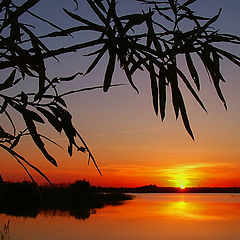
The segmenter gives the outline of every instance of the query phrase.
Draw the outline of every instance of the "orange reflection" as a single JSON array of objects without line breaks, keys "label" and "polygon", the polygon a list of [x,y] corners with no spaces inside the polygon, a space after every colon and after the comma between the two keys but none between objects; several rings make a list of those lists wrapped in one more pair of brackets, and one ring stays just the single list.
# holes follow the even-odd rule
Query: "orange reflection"
[{"label": "orange reflection", "polygon": [[101,209],[97,214],[111,214],[114,212],[117,217],[134,218],[151,218],[155,219],[161,217],[161,219],[168,219],[172,221],[174,220],[180,219],[192,221],[225,221],[240,215],[240,203],[238,194],[235,198],[229,195],[224,196],[217,194],[148,194],[143,195],[134,200],[128,202],[124,206],[114,207],[109,206],[104,209]]},{"label": "orange reflection", "polygon": [[202,203],[196,202],[188,202],[181,200],[183,201],[173,202],[169,203],[164,209],[164,214],[169,215],[174,215],[175,217],[179,217],[187,219],[204,220],[217,220],[224,219],[224,217],[222,216],[216,215],[211,213],[211,211],[208,211],[207,207]]},{"label": "orange reflection", "polygon": [[83,236],[82,239],[129,239],[134,240],[157,239],[169,239],[200,240],[239,239],[240,231],[238,227],[240,223],[240,195],[236,194],[232,195],[228,194],[137,194],[137,198],[120,206],[109,206],[97,210],[96,214],[92,215],[85,221],[81,221],[66,215],[53,215],[50,211],[50,216],[46,216],[46,212],[38,215],[36,219],[32,218],[28,218],[24,219],[0,214],[0,223],[6,223],[10,218],[12,239],[22,239],[31,240],[36,238],[36,233],[44,235],[38,235],[43,239],[79,239],[79,236]]}]

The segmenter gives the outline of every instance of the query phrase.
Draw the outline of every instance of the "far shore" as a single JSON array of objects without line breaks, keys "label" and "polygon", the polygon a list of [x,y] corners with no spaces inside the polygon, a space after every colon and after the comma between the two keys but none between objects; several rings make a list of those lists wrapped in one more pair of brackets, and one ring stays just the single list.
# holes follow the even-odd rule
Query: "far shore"
[{"label": "far shore", "polygon": [[120,193],[240,193],[240,187],[188,187],[184,188],[168,187],[159,187],[155,185],[147,185],[143,186],[134,188],[122,187],[94,187],[95,191],[102,192],[110,192],[115,193],[113,192]]}]

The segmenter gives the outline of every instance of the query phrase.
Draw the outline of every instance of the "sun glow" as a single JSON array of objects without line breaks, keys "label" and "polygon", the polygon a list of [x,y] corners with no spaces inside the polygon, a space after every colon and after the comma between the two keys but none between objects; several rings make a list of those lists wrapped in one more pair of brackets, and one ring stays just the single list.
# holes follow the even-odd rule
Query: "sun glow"
[{"label": "sun glow", "polygon": [[188,178],[183,175],[185,174],[180,174],[177,176],[175,176],[175,179],[168,180],[174,183],[174,187],[180,188],[181,189],[185,189],[188,185],[189,187],[189,183],[190,183],[188,179],[186,179]]},{"label": "sun glow", "polygon": [[164,171],[165,175],[168,179],[169,182],[171,182],[171,186],[182,189],[192,186],[200,179],[201,174],[198,173],[200,172],[192,171],[196,168],[200,166],[197,165],[197,167],[195,163],[195,165],[191,164],[189,165],[179,164],[177,165],[172,166],[174,167],[169,168]]},{"label": "sun glow", "polygon": [[185,179],[176,179],[175,184],[176,182],[176,187],[178,187],[182,189],[185,189],[187,186],[187,180]]}]

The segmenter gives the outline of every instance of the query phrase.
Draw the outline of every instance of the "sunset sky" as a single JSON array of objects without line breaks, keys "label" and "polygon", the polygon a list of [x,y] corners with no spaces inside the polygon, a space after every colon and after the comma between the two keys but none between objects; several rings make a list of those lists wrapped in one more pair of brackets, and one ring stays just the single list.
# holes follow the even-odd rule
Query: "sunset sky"
[{"label": "sunset sky", "polygon": [[[185,130],[180,117],[176,122],[170,98],[168,99],[166,119],[162,122],[159,116],[155,115],[152,107],[149,78],[145,73],[139,72],[134,75],[134,82],[140,90],[140,94],[136,93],[128,83],[122,71],[117,68],[113,79],[113,83],[126,83],[126,85],[112,88],[106,93],[101,90],[90,91],[76,94],[66,98],[75,125],[84,138],[93,153],[102,172],[102,176],[99,175],[95,167],[87,164],[88,159],[87,155],[75,151],[71,159],[67,153],[67,142],[63,134],[59,135],[48,127],[39,125],[42,133],[51,137],[63,147],[62,149],[48,143],[46,145],[50,153],[55,156],[59,166],[55,167],[50,164],[33,144],[31,139],[26,137],[16,149],[20,153],[45,173],[53,183],[72,182],[78,179],[88,179],[92,185],[111,186],[127,186],[131,187],[149,184],[155,184],[159,186],[172,186],[176,187],[187,186],[191,187],[204,186],[240,186],[240,78],[240,69],[225,59],[222,63],[222,71],[227,82],[221,85],[228,107],[228,111],[225,110],[223,105],[218,98],[212,83],[210,82],[203,66],[199,64],[202,85],[200,95],[208,111],[207,115],[186,91],[182,88],[188,111],[188,114],[195,137],[195,142],[190,137]],[[240,35],[240,1],[232,0],[219,0],[203,1],[199,0],[193,7],[200,15],[211,16],[215,15],[220,7],[224,8],[216,26],[222,32]],[[60,57],[60,64],[54,60],[48,60],[49,76],[67,76],[79,71],[85,71],[91,59],[82,55],[87,53],[79,50],[75,55],[70,54]],[[74,3],[69,0],[58,0],[51,1],[41,0],[39,5],[33,11],[65,26],[76,23],[65,17],[61,9],[63,6],[74,12]],[[13,181],[30,180],[23,169],[12,157],[0,149],[0,169],[3,179]],[[102,61],[96,70],[84,77],[81,76],[69,86],[63,83],[63,91],[73,88],[77,89],[89,86],[102,85],[106,62]],[[133,12],[142,8],[133,0],[118,0],[119,11]],[[84,16],[93,19],[92,14],[85,5],[84,1],[80,1],[79,12]],[[240,56],[240,49],[229,46],[224,48]],[[88,34],[70,41],[79,42],[87,40]],[[41,183],[46,183],[39,175],[31,171],[36,180]],[[31,89],[33,84],[26,81],[22,87]],[[47,43],[52,48],[59,44],[51,40]],[[187,68],[183,59],[181,63],[183,69]],[[19,122],[19,131],[23,125]],[[63,38],[67,44],[68,39]]]}]

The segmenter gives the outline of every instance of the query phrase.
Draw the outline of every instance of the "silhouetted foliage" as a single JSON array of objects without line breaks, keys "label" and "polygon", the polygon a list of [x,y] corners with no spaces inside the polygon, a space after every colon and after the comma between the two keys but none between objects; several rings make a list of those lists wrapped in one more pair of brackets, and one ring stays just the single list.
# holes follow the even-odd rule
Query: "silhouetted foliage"
[{"label": "silhouetted foliage", "polygon": [[79,181],[74,182],[76,183],[70,184],[70,189],[73,191],[78,191],[85,192],[87,193],[91,191],[91,187],[89,182],[85,180],[77,180]]},{"label": "silhouetted foliage", "polygon": [[[134,197],[128,194],[118,193],[99,193],[96,188],[93,188],[86,180],[80,180],[69,186],[57,186],[53,187],[45,186],[39,186],[39,189],[36,189],[33,183],[25,182],[12,183],[4,182],[0,189],[0,194],[2,197],[0,205],[0,213],[4,213],[8,215],[30,217],[35,217],[42,212],[53,215],[57,214],[57,212],[68,215],[73,216],[78,219],[86,219],[98,209],[102,208],[107,205],[120,205],[126,200],[130,200]],[[41,200],[39,197],[37,190],[40,190],[41,194]]]},{"label": "silhouetted foliage", "polygon": [[[153,107],[156,114],[160,113],[161,119],[164,120],[167,100],[168,87],[171,91],[171,97],[176,117],[180,115],[188,134],[194,139],[193,133],[191,129],[183,96],[179,83],[182,82],[205,112],[206,109],[198,94],[201,86],[201,80],[193,57],[196,55],[204,65],[212,81],[218,96],[227,109],[227,105],[221,90],[220,83],[225,81],[221,71],[221,59],[226,58],[240,67],[240,57],[226,51],[219,47],[217,43],[229,43],[239,45],[240,37],[229,34],[221,34],[218,30],[213,28],[213,24],[219,19],[221,8],[214,17],[199,16],[191,9],[191,5],[198,0],[175,0],[161,1],[137,0],[145,6],[149,6],[148,10],[127,15],[117,15],[117,2],[113,0],[85,0],[93,11],[99,21],[93,22],[82,17],[79,8],[73,12],[63,8],[65,14],[70,18],[76,21],[77,26],[71,27],[65,29],[37,15],[31,11],[32,7],[38,4],[39,0],[29,0],[21,1],[21,5],[15,1],[3,0],[0,4],[0,16],[1,20],[0,29],[1,36],[0,43],[0,69],[9,73],[7,77],[1,80],[0,87],[0,114],[7,117],[12,127],[12,131],[5,129],[1,124],[0,129],[0,147],[10,153],[26,171],[30,177],[34,181],[28,170],[27,166],[35,170],[50,182],[46,176],[16,151],[15,148],[24,136],[31,136],[32,140],[48,161],[57,167],[57,162],[45,147],[44,140],[57,144],[52,140],[38,132],[37,124],[49,124],[59,133],[64,132],[68,141],[68,152],[71,157],[74,148],[78,151],[87,153],[99,171],[93,155],[82,137],[73,125],[72,118],[64,98],[69,94],[101,88],[106,92],[112,85],[112,79],[117,63],[122,68],[131,86],[138,92],[138,89],[134,82],[133,76],[136,71],[146,71],[149,75],[152,92]],[[58,76],[50,79],[47,75],[47,68],[46,59],[54,57],[57,61],[57,56],[90,47],[94,49],[87,56],[96,56],[85,72],[78,72],[66,77]],[[104,55],[108,56],[105,73],[103,77],[103,85],[82,89],[75,89],[71,91],[59,94],[57,89],[62,82],[69,82],[82,75],[89,74],[98,64]],[[72,37],[72,33],[80,33],[84,31],[92,31],[96,33],[97,38],[86,42],[55,49],[49,49],[42,40],[50,38],[58,39],[59,37],[66,36]],[[22,15],[30,15],[46,24],[50,25],[57,30],[37,36],[32,30],[33,26],[29,23],[22,22]],[[27,77],[33,78],[38,84],[37,91],[29,92],[23,91],[11,96],[7,90],[13,88]],[[9,113],[9,109],[20,114],[25,124],[25,129],[17,131],[14,117]],[[178,65],[178,56],[184,56],[192,79],[188,79]],[[191,29],[182,28],[185,22],[192,22]],[[144,32],[137,31],[140,24]],[[76,139],[80,139],[80,146]]]}]

